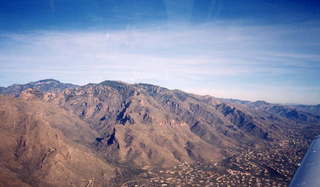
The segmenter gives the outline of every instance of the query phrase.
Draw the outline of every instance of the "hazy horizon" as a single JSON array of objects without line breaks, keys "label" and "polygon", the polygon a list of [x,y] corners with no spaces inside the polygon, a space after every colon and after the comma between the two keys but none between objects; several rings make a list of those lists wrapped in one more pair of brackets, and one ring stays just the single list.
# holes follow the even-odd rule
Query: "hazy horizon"
[{"label": "hazy horizon", "polygon": [[104,1],[94,0],[89,3],[83,0],[66,2],[57,0],[41,2],[33,0],[26,2],[0,1],[1,22],[0,27],[0,86],[6,86],[16,83],[25,83],[50,78],[81,85],[91,82],[96,83],[106,80],[119,80],[130,83],[149,83],[173,89],[178,89],[196,94],[253,101],[262,100],[274,103],[319,104],[320,98],[320,83],[319,79],[320,67],[320,16],[319,12],[320,2],[314,1],[291,1],[287,0],[279,2],[267,0],[263,1],[230,1],[208,0],[199,1],[187,0],[132,1],[124,0],[120,1],[108,0]]}]

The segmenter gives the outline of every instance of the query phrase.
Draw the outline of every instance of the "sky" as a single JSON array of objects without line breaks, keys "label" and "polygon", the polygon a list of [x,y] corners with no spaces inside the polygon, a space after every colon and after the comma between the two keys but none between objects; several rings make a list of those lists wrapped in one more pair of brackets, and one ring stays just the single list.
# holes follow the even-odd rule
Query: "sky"
[{"label": "sky", "polygon": [[173,89],[178,89],[193,93],[218,97],[248,100],[263,100],[276,103],[320,104],[320,1],[313,0],[145,0],[11,0],[0,0],[0,86],[6,86],[17,83],[21,84],[38,80],[52,78],[65,82],[83,85],[89,83],[97,83],[106,80],[119,80],[131,83],[150,83]]}]

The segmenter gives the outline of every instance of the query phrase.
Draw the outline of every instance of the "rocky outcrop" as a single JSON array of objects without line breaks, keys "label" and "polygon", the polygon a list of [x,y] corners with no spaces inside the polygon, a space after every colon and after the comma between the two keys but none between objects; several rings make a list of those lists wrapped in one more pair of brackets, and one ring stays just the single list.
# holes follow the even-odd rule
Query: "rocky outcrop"
[{"label": "rocky outcrop", "polygon": [[266,132],[256,124],[252,116],[249,115],[239,110],[234,107],[229,106],[226,104],[218,104],[220,105],[216,105],[216,109],[222,113],[231,123],[235,125],[240,129],[247,133],[249,133],[255,136],[263,139],[268,140],[268,133]]}]

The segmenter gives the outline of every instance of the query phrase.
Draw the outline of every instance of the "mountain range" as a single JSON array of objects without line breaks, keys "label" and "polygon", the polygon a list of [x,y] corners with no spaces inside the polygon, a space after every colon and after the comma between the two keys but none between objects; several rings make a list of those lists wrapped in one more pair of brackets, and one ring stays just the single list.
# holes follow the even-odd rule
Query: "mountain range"
[{"label": "mountain range", "polygon": [[[18,84],[0,88],[0,133],[2,138],[0,148],[0,186],[160,186],[191,186],[202,182],[203,186],[234,185],[273,185],[286,186],[291,179],[311,140],[320,133],[320,105],[289,105],[273,104],[262,101],[253,102],[196,95],[178,90],[172,90],[149,84],[130,84],[119,81],[105,81],[95,84],[91,83],[83,86],[62,83],[52,78],[26,84]],[[175,171],[182,166],[187,172]]]}]

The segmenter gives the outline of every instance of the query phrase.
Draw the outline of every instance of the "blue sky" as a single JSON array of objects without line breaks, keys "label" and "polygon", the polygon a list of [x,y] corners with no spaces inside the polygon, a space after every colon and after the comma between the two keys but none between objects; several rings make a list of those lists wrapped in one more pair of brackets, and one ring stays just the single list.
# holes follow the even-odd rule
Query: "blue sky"
[{"label": "blue sky", "polygon": [[49,0],[45,1],[29,0],[19,0],[15,1],[3,0],[0,3],[0,86],[7,86],[14,83],[23,83],[48,78],[53,78],[66,82],[81,84],[106,80],[120,80],[132,83],[143,82],[155,84],[174,89],[179,89],[194,93],[213,95],[213,96],[251,100],[265,100],[270,102],[316,104],[320,103],[320,1],[289,0],[263,0],[259,1],[249,0],[236,1],[220,0],[92,0]]}]

